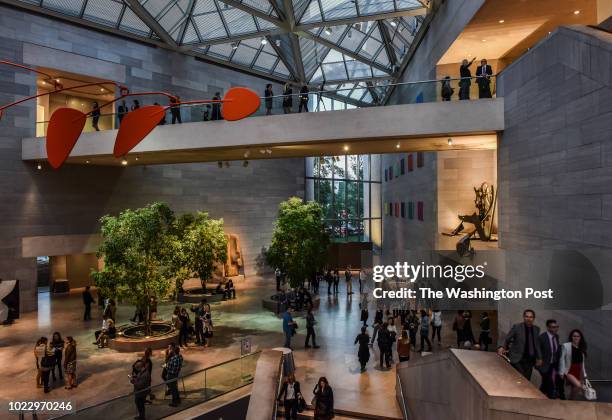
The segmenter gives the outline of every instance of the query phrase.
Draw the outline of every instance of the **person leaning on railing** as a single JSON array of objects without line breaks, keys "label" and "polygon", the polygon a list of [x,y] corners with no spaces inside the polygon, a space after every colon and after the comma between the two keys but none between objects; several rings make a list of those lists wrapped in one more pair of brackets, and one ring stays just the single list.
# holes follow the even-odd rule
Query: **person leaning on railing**
[{"label": "person leaning on railing", "polygon": [[166,374],[168,382],[168,387],[170,390],[172,397],[172,402],[168,405],[175,407],[179,405],[181,401],[178,389],[178,379],[183,362],[183,358],[180,354],[180,347],[174,346],[174,355],[171,355],[166,366]]}]

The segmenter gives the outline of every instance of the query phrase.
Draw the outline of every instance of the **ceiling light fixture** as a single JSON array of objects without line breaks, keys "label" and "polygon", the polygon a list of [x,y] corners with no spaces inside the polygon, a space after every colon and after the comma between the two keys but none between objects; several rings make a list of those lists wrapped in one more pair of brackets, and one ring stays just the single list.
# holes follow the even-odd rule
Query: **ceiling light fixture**
[{"label": "ceiling light fixture", "polygon": [[238,43],[234,42],[232,42],[231,45],[232,50],[236,50],[238,47]]},{"label": "ceiling light fixture", "polygon": [[347,145],[345,145],[343,149],[345,150],[343,151],[348,151],[349,150],[349,146]]},{"label": "ceiling light fixture", "polygon": [[42,85],[46,85],[46,81],[43,80],[41,83]]},{"label": "ceiling light fixture", "polygon": [[273,154],[272,153],[272,150],[270,149],[266,149],[266,153],[269,155]]},{"label": "ceiling light fixture", "polygon": [[503,19],[502,19],[498,21],[500,22],[498,23],[502,24],[506,21]]},{"label": "ceiling light fixture", "polygon": [[486,39],[482,39],[482,42],[486,42],[487,40]]},{"label": "ceiling light fixture", "polygon": [[85,161],[86,164],[90,164],[90,161],[88,160]]},{"label": "ceiling light fixture", "polygon": [[136,161],[139,161],[139,157],[137,155],[135,158]]},{"label": "ceiling light fixture", "polygon": [[281,46],[281,41],[282,40],[278,39],[275,41],[276,46],[279,47]]},{"label": "ceiling light fixture", "polygon": [[392,27],[396,27],[397,25],[397,21],[394,19],[392,19],[390,23]]},{"label": "ceiling light fixture", "polygon": [[399,141],[396,145],[396,148],[399,149],[400,148],[400,144]]},{"label": "ceiling light fixture", "polygon": [[574,15],[579,15],[580,14],[580,10],[576,10],[572,13],[574,13]]},{"label": "ceiling light fixture", "polygon": [[327,35],[331,35],[333,31],[331,27],[326,27],[324,30],[324,31]]},{"label": "ceiling light fixture", "polygon": [[128,165],[128,161],[125,159],[124,158],[121,162],[121,165],[126,166]]},{"label": "ceiling light fixture", "polygon": [[264,37],[262,37],[261,42],[262,45],[266,45],[268,42],[266,38]]},{"label": "ceiling light fixture", "polygon": [[60,83],[60,79],[59,78],[54,80],[57,81],[55,82]]},{"label": "ceiling light fixture", "polygon": [[248,150],[243,154],[245,155],[243,155],[245,159],[249,157],[250,155],[250,150]]},{"label": "ceiling light fixture", "polygon": [[447,142],[450,147],[453,143],[453,142],[452,138],[449,138]]},{"label": "ceiling light fixture", "polygon": [[266,150],[265,149],[261,149],[259,150],[260,154],[265,154],[266,152]]},{"label": "ceiling light fixture", "polygon": [[36,170],[42,170],[42,166],[41,163],[38,163],[36,168],[38,169]]}]

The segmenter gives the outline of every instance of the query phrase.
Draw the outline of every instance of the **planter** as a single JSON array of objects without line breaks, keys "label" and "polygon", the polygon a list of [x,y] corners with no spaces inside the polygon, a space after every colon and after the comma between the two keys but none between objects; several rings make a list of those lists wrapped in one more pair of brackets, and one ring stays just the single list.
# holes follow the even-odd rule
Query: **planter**
[{"label": "planter", "polygon": [[206,303],[214,303],[223,301],[224,295],[223,293],[211,293],[207,290],[199,288],[201,289],[191,289],[178,294],[177,301],[181,303],[186,303],[199,304],[204,298],[206,301]]},{"label": "planter", "polygon": [[120,329],[115,339],[109,340],[109,347],[119,352],[134,352],[143,351],[148,347],[155,349],[162,349],[166,347],[172,342],[177,342],[178,338],[178,333],[169,322],[159,321],[153,321],[151,326],[152,331],[150,336],[144,335],[144,325],[142,324],[125,326]]}]

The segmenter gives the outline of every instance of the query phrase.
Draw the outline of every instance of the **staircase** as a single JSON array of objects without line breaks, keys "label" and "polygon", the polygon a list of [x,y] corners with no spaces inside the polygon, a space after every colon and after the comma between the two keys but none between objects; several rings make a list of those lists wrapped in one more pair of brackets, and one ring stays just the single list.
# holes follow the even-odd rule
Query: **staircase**
[{"label": "staircase", "polygon": [[[362,413],[352,412],[349,411],[336,409],[335,412],[334,420],[402,420],[401,418],[384,416],[385,415],[374,415]],[[299,420],[309,420],[314,419],[314,409],[308,404],[306,408],[302,413],[298,413],[297,418]],[[284,409],[282,405],[278,405],[277,419],[284,419]]]}]

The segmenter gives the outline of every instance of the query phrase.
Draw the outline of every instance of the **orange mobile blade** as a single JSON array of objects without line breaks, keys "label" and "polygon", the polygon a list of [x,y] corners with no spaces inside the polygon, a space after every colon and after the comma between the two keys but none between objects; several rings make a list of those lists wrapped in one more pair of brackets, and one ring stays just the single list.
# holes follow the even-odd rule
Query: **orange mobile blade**
[{"label": "orange mobile blade", "polygon": [[47,158],[51,166],[55,169],[60,168],[70,154],[83,130],[86,121],[86,117],[84,113],[75,109],[67,108],[60,108],[53,113],[48,124],[46,142]]},{"label": "orange mobile blade", "polygon": [[232,121],[236,121],[247,117],[258,111],[260,104],[260,99],[256,93],[251,89],[240,87],[235,87],[229,89],[223,100],[225,101],[222,108],[222,114],[225,120]]},{"label": "orange mobile blade", "polygon": [[165,110],[163,106],[155,105],[140,108],[125,115],[120,126],[115,143],[113,153],[115,157],[120,157],[125,155],[143,140],[159,123],[165,115]]}]

